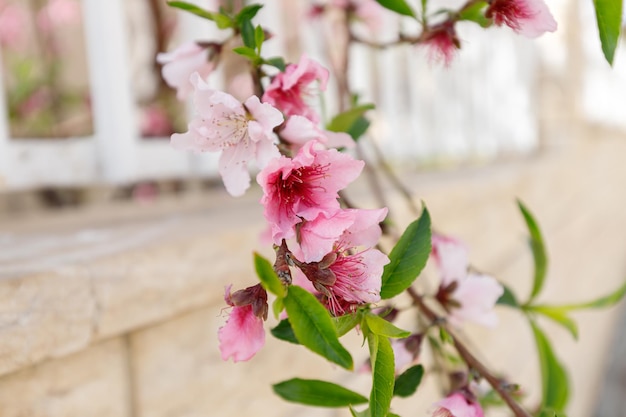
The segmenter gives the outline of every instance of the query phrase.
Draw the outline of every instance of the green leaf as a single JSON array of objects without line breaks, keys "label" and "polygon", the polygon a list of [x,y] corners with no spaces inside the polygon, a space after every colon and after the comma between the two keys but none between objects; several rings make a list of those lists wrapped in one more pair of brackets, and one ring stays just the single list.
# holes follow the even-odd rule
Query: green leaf
[{"label": "green leaf", "polygon": [[220,29],[224,29],[232,27],[232,20],[227,16],[223,14],[211,12],[207,10],[201,8],[191,3],[186,2],[182,1],[171,1],[166,3],[171,7],[186,11],[202,18],[210,20],[215,22]]},{"label": "green leaf", "polygon": [[358,412],[360,411],[355,410],[351,407],[350,406],[350,410],[352,417],[371,417],[370,413],[369,408],[366,408],[365,410]]},{"label": "green leaf", "polygon": [[558,412],[563,411],[568,401],[569,393],[569,384],[566,372],[562,365],[556,357],[549,341],[543,332],[533,320],[529,320],[531,325],[537,346],[542,378],[542,408],[549,408]]},{"label": "green leaf", "polygon": [[286,67],[285,60],[281,57],[271,57],[273,58],[266,59],[264,62],[265,64],[273,66],[277,68],[282,72],[284,72]]},{"label": "green leaf", "polygon": [[300,344],[294,333],[290,323],[288,319],[282,319],[278,325],[270,330],[271,334],[278,339],[291,343],[296,344]]},{"label": "green leaf", "polygon": [[578,338],[578,327],[575,321],[567,315],[567,310],[556,306],[529,306],[525,309],[528,311],[531,311],[542,315],[554,321],[562,326],[571,333],[573,338],[577,340]]},{"label": "green leaf", "polygon": [[[355,140],[366,130],[370,123],[363,116],[366,111],[376,108],[373,104],[365,104],[353,108],[338,114],[327,124],[326,129],[335,132],[344,132],[350,134]],[[363,120],[368,123],[363,130]]]},{"label": "green leaf", "polygon": [[405,338],[410,336],[411,332],[403,330],[397,327],[388,321],[376,315],[370,313],[365,316],[366,323],[369,330],[374,333],[378,335],[383,336],[394,338]]},{"label": "green leaf", "polygon": [[283,298],[279,297],[277,297],[274,301],[272,305],[273,315],[274,313],[275,318],[278,318],[280,314],[283,310],[284,309],[284,305]]},{"label": "green leaf", "polygon": [[373,383],[370,395],[369,406],[371,417],[386,417],[389,410],[394,390],[395,377],[394,354],[389,339],[383,336],[380,336],[373,333],[368,333],[368,342],[371,362]]},{"label": "green leaf", "polygon": [[264,5],[258,4],[252,4],[242,8],[239,12],[235,17],[235,22],[239,25],[246,20],[251,21],[255,17],[258,12]]},{"label": "green leaf", "polygon": [[240,23],[240,28],[242,40],[245,46],[249,47],[253,50],[255,50],[257,46],[255,36],[255,30],[250,20],[245,20]]},{"label": "green leaf", "polygon": [[255,38],[255,42],[257,49],[257,50],[260,55],[262,45],[265,39],[265,36],[263,28],[259,25],[255,28],[254,36]]},{"label": "green leaf", "polygon": [[343,407],[358,404],[366,403],[368,399],[362,395],[334,383],[318,380],[311,380],[295,378],[273,385],[274,392],[284,399],[288,401],[314,406],[327,407]]},{"label": "green leaf", "polygon": [[530,239],[529,241],[533,255],[534,261],[534,277],[533,286],[530,297],[527,303],[528,305],[540,292],[544,283],[547,270],[548,259],[542,235],[537,222],[530,212],[520,200],[518,200],[518,205],[522,213],[530,235]]},{"label": "green leaf", "polygon": [[254,258],[255,269],[263,287],[268,291],[281,298],[286,295],[286,290],[282,283],[276,274],[271,263],[266,259],[257,253],[255,251]]},{"label": "green leaf", "polygon": [[408,397],[414,394],[421,382],[422,378],[424,374],[424,369],[422,365],[416,365],[409,368],[396,378],[395,382],[393,395],[401,397]]},{"label": "green leaf", "polygon": [[361,314],[357,313],[351,313],[353,314],[348,314],[338,317],[333,318],[338,335],[340,337],[344,335],[358,324],[360,323],[361,319]]},{"label": "green leaf", "polygon": [[375,0],[383,7],[402,15],[410,16],[411,17],[415,17],[415,14],[411,8],[406,2],[405,0]]},{"label": "green leaf", "polygon": [[500,284],[504,287],[504,292],[501,297],[497,300],[496,304],[510,306],[508,307],[518,308],[520,307],[515,295],[510,289],[510,288],[502,284]]},{"label": "green leaf", "polygon": [[284,300],[285,305],[290,322],[297,340],[312,351],[349,370],[353,369],[353,360],[349,352],[339,342],[336,329],[328,312],[312,294],[300,287],[292,285],[288,288],[288,293]]},{"label": "green leaf", "polygon": [[622,8],[622,0],[594,0],[593,2],[595,9],[598,28],[601,43],[603,52],[606,59],[609,64],[613,64],[614,55],[618,42],[621,28]]},{"label": "green leaf", "polygon": [[419,219],[409,225],[389,255],[390,263],[385,266],[382,278],[381,298],[388,299],[399,294],[411,285],[420,273],[426,264],[431,250],[431,222],[428,210],[424,207],[423,211]]},{"label": "green leaf", "polygon": [[461,10],[459,14],[459,20],[471,21],[476,23],[484,28],[490,27],[492,24],[492,20],[486,17],[484,13],[485,9],[489,4],[485,1],[480,1],[473,3],[468,7]]},{"label": "green leaf", "polygon": [[233,52],[250,59],[251,61],[256,62],[260,59],[258,55],[255,50],[249,47],[245,46],[240,46],[242,47],[237,47],[233,48]]},{"label": "green leaf", "polygon": [[587,302],[560,306],[560,308],[568,310],[591,309],[598,308],[602,308],[611,306],[622,300],[626,294],[626,282],[615,291],[607,295],[591,301]]},{"label": "green leaf", "polygon": [[371,123],[367,118],[362,116],[356,119],[356,120],[346,133],[347,133],[356,141],[367,131]]}]

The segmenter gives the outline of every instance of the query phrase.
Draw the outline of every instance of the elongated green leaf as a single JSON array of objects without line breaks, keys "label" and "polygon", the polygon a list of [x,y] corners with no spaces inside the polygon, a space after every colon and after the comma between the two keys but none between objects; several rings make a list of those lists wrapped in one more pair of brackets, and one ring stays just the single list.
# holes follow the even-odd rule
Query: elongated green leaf
[{"label": "elongated green leaf", "polygon": [[241,36],[243,41],[244,45],[254,50],[256,49],[255,29],[250,20],[243,20],[240,25]]},{"label": "elongated green leaf", "polygon": [[395,379],[394,354],[389,339],[383,336],[380,336],[373,333],[368,333],[368,340],[371,362],[373,383],[369,401],[369,406],[371,417],[386,417],[389,410],[394,390]]},{"label": "elongated green leaf", "polygon": [[572,304],[561,306],[558,308],[568,310],[591,309],[609,307],[615,304],[623,299],[626,294],[626,282],[615,291],[607,295],[591,301],[582,303]]},{"label": "elongated green leaf", "polygon": [[376,315],[370,313],[365,316],[366,323],[369,330],[374,333],[378,335],[383,336],[394,338],[405,338],[410,336],[411,332],[403,330],[397,327],[388,321]]},{"label": "elongated green leaf", "polygon": [[522,202],[518,199],[518,205],[521,211],[529,231],[530,237],[529,243],[533,254],[534,262],[534,279],[531,294],[528,303],[530,303],[540,292],[544,283],[547,270],[548,258],[541,232],[537,223],[534,217]]},{"label": "elongated green leaf", "polygon": [[171,7],[186,11],[202,18],[210,20],[215,22],[219,29],[224,29],[232,27],[232,22],[230,18],[224,14],[212,12],[206,10],[199,7],[194,4],[183,1],[171,1],[166,3]]},{"label": "elongated green leaf", "polygon": [[291,285],[284,301],[291,325],[298,341],[312,351],[349,370],[353,369],[353,360],[349,352],[339,342],[336,329],[328,312],[312,294],[300,287]]},{"label": "elongated green leaf", "polygon": [[565,370],[555,355],[549,341],[543,332],[532,319],[530,321],[538,350],[542,379],[542,408],[548,408],[559,412],[563,411],[568,401],[569,393],[569,384],[567,375]]},{"label": "elongated green leaf", "polygon": [[419,219],[409,225],[389,255],[390,263],[385,266],[382,278],[381,298],[388,299],[399,294],[411,285],[420,273],[426,264],[431,250],[431,222],[428,210],[424,207],[423,211]]},{"label": "elongated green leaf", "polygon": [[459,16],[459,20],[463,20],[475,22],[479,25],[484,28],[490,27],[493,21],[485,16],[485,10],[488,5],[487,1],[478,1],[473,3],[468,7],[460,11]]},{"label": "elongated green leaf", "polygon": [[621,27],[622,9],[623,5],[621,0],[594,0],[593,3],[595,8],[597,24],[603,52],[608,63],[613,65],[614,55],[619,39]]},{"label": "elongated green leaf", "polygon": [[258,55],[255,50],[249,47],[245,46],[239,46],[241,47],[237,47],[233,48],[233,52],[234,52],[249,59],[253,62],[257,63],[260,59]]},{"label": "elongated green leaf", "polygon": [[406,2],[405,0],[376,0],[380,5],[386,8],[399,14],[408,16],[415,17],[415,13],[411,8]]},{"label": "elongated green leaf", "polygon": [[255,37],[255,43],[258,51],[260,54],[262,45],[265,39],[265,34],[263,29],[259,24],[255,29],[254,35]]},{"label": "elongated green leaf", "polygon": [[235,21],[239,26],[245,19],[251,21],[255,17],[258,12],[264,5],[258,4],[252,4],[242,8],[239,12],[235,17]]},{"label": "elongated green leaf", "polygon": [[364,130],[363,127],[364,120],[369,126],[369,122],[363,116],[365,112],[374,108],[374,104],[364,104],[366,105],[361,105],[348,110],[337,115],[327,124],[326,129],[335,132],[342,132],[349,133],[355,139],[362,135],[367,128],[366,125]]},{"label": "elongated green leaf", "polygon": [[527,310],[540,314],[554,321],[562,326],[571,333],[574,339],[578,339],[578,327],[575,321],[567,315],[567,310],[564,309],[557,306],[529,306]]},{"label": "elongated green leaf", "polygon": [[265,64],[273,66],[277,68],[282,72],[284,72],[286,68],[286,65],[283,58],[281,57],[271,57],[273,58],[266,59],[264,62]]},{"label": "elongated green leaf", "polygon": [[503,285],[504,291],[504,292],[501,297],[497,300],[496,304],[501,305],[505,305],[510,307],[519,308],[519,304],[514,293],[505,285]]},{"label": "elongated green leaf", "polygon": [[271,263],[266,259],[257,253],[255,251],[254,258],[255,269],[263,287],[268,291],[281,298],[286,295],[286,290],[285,288],[276,274]]},{"label": "elongated green leaf", "polygon": [[369,408],[364,409],[366,410],[360,411],[360,412],[351,407],[350,406],[350,410],[352,417],[371,417],[370,413]]},{"label": "elongated green leaf", "polygon": [[333,318],[338,335],[340,337],[344,335],[352,329],[358,324],[360,323],[361,319],[361,315],[357,312],[355,313],[347,314],[339,317]]},{"label": "elongated green leaf", "polygon": [[309,405],[323,407],[344,407],[356,404],[361,404],[365,403],[369,400],[362,395],[334,383],[318,380],[311,380],[295,378],[273,385],[274,392],[284,399],[288,401]]},{"label": "elongated green leaf", "polygon": [[422,378],[424,374],[424,369],[422,365],[416,365],[409,368],[396,378],[393,395],[401,397],[408,397],[414,394],[421,382]]},{"label": "elongated green leaf", "polygon": [[290,323],[288,319],[282,319],[278,325],[270,330],[271,334],[278,339],[291,343],[296,344],[300,344],[294,333]]}]

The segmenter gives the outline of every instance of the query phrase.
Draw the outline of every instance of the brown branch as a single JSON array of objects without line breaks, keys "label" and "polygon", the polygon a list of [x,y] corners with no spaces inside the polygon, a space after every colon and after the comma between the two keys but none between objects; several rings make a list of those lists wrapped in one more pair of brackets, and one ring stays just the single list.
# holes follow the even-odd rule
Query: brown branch
[{"label": "brown branch", "polygon": [[452,338],[455,347],[458,353],[468,366],[478,372],[491,386],[500,396],[511,410],[516,417],[531,417],[531,415],[520,406],[511,396],[509,392],[500,379],[493,375],[482,362],[475,357],[450,329],[443,318],[439,316],[429,307],[424,302],[421,296],[410,286],[407,291],[414,303],[419,309],[430,321],[439,326],[444,328]]}]

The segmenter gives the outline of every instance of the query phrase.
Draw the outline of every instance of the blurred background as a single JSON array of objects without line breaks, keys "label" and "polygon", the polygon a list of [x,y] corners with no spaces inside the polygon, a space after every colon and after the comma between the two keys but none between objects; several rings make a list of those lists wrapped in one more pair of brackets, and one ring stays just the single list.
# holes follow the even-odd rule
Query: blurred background
[{"label": "blurred background", "polygon": [[[220,40],[226,37],[209,22],[171,10],[163,0],[0,0],[0,416],[98,416],[149,417],[231,416],[254,413],[264,416],[346,416],[346,410],[309,410],[277,400],[268,385],[293,376],[332,378],[367,393],[367,377],[345,374],[301,351],[272,340],[252,363],[222,364],[215,331],[224,323],[222,288],[229,283],[240,289],[254,281],[251,251],[271,252],[258,240],[264,226],[257,187],[238,200],[225,195],[217,175],[217,154],[196,155],[170,149],[169,135],[185,130],[192,103],[180,103],[161,77],[155,54],[172,50],[185,40]],[[449,69],[431,63],[423,49],[405,46],[377,52],[358,44],[350,52],[350,77],[363,102],[376,102],[370,133],[359,150],[375,160],[382,154],[414,196],[427,202],[437,228],[468,242],[473,263],[523,294],[530,289],[531,261],[524,239],[524,226],[514,204],[517,197],[526,202],[541,223],[551,255],[550,279],[542,296],[546,302],[570,303],[606,294],[626,280],[626,139],[626,47],[620,46],[612,69],[602,57],[592,5],[587,1],[554,0],[547,3],[559,25],[558,31],[533,41],[496,27],[485,30],[466,22],[457,25],[462,46]],[[546,322],[560,357],[569,368],[573,391],[568,416],[626,417],[626,323],[623,306],[610,311],[576,314],[581,330],[580,342]],[[267,56],[282,55],[294,63],[304,52],[329,66],[333,61],[333,24],[308,18],[309,1],[267,0],[257,19],[275,35],[263,49]],[[480,355],[488,364],[524,386],[530,403],[539,399],[537,359],[528,327],[510,312],[503,309],[497,334],[469,328],[468,337],[488,346]],[[208,83],[239,96],[248,90],[246,61],[227,55]],[[401,401],[396,412],[404,416],[423,415],[438,394],[434,382],[426,380],[423,396]],[[400,195],[385,178],[378,185],[389,193],[389,206],[401,225],[413,220]],[[374,39],[392,39],[398,23],[393,15],[383,15]],[[377,206],[363,181],[348,193],[364,206]],[[323,103],[329,116],[337,109],[332,79]],[[216,1],[196,3],[204,7],[217,7]],[[359,340],[347,341],[359,350]]]}]

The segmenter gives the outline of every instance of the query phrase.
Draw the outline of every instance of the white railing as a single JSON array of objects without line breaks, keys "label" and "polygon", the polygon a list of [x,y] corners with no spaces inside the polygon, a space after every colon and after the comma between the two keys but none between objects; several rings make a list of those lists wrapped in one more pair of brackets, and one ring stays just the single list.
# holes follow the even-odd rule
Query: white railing
[{"label": "white railing", "polygon": [[[422,51],[409,47],[381,52],[372,52],[363,47],[355,48],[352,58],[352,77],[364,100],[375,101],[379,106],[373,117],[372,135],[392,159],[421,161],[437,158],[493,158],[504,152],[526,152],[535,148],[538,142],[538,116],[536,110],[536,75],[539,62],[536,43],[516,36],[506,29],[486,31],[467,25],[459,29],[463,47],[450,70],[431,66]],[[172,150],[166,140],[142,140],[139,130],[130,71],[127,36],[122,0],[83,0],[83,5],[95,135],[88,137],[53,140],[24,139],[12,140],[9,135],[5,96],[0,85],[0,191],[51,185],[79,185],[103,183],[123,184],[146,179],[179,178],[216,175],[216,155],[194,155]],[[293,12],[285,13],[286,7],[294,8],[292,0],[268,0],[261,14],[262,20],[278,34],[277,40],[269,43],[265,51],[271,54],[284,54],[286,40],[280,41],[281,30]],[[217,30],[199,19],[181,12],[181,39],[214,38]],[[311,28],[300,33],[299,45],[314,57],[323,60],[319,34]],[[595,98],[585,95],[585,105],[593,103],[587,113],[607,117],[609,113],[597,110]],[[564,35],[556,35],[546,44],[548,49],[565,48]],[[626,77],[623,62],[619,62],[612,74],[622,80],[619,88],[624,88]],[[625,106],[613,107],[622,126],[626,128]],[[601,65],[601,57],[594,57],[589,67]],[[626,92],[614,96],[623,103]],[[586,38],[597,39],[591,32]]]}]

